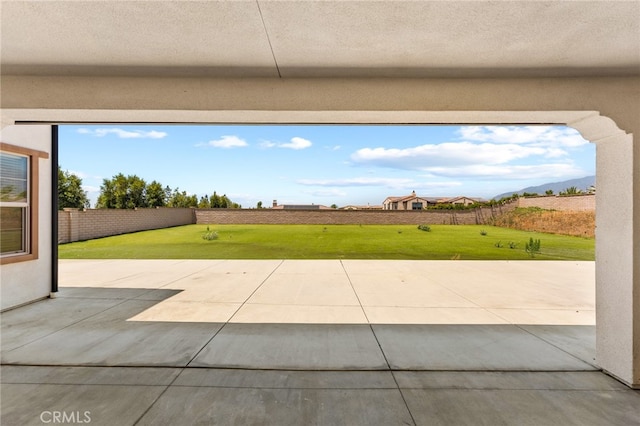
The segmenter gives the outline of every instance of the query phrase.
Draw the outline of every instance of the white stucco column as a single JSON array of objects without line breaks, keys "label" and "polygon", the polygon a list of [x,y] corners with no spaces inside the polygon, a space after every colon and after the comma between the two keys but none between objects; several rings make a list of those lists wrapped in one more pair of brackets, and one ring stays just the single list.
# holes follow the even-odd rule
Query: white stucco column
[{"label": "white stucco column", "polygon": [[608,118],[595,116],[574,126],[587,138],[596,144],[597,180],[596,207],[596,362],[606,372],[634,387],[640,387],[640,262],[638,258],[638,236],[640,232],[640,198],[638,192],[640,184],[638,180],[640,167],[639,143],[634,143],[634,136],[621,130]]}]

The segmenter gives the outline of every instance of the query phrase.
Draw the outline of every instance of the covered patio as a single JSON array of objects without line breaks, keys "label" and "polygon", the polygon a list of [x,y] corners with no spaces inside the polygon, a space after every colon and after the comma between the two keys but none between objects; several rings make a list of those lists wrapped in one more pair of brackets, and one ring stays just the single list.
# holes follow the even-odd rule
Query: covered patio
[{"label": "covered patio", "polygon": [[640,395],[604,374],[595,365],[595,275],[593,262],[374,261],[228,260],[79,260],[60,261],[60,296],[2,313],[2,424],[42,424],[54,406],[77,416],[89,415],[93,424],[483,424],[631,424],[640,418]]}]

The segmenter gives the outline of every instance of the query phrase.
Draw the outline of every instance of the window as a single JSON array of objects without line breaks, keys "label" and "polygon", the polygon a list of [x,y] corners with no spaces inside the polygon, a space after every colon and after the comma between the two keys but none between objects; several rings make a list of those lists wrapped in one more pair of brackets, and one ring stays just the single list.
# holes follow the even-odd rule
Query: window
[{"label": "window", "polygon": [[0,143],[0,259],[2,264],[37,259],[38,249],[37,238],[38,234],[37,223],[38,189],[38,158],[48,158],[47,154],[42,152]]},{"label": "window", "polygon": [[413,202],[412,205],[412,210],[422,210],[423,208],[423,203],[419,202]]}]

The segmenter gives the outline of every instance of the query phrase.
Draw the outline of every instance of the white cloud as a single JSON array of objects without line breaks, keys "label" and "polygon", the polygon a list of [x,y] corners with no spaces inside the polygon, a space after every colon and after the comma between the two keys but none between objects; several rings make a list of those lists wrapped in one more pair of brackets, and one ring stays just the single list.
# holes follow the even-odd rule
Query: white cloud
[{"label": "white cloud", "polygon": [[425,170],[435,176],[444,177],[467,178],[484,178],[494,180],[505,180],[561,178],[581,177],[589,174],[580,168],[571,163],[549,163],[547,164],[523,165],[475,165],[460,167],[430,167]]},{"label": "white cloud", "polygon": [[382,178],[360,177],[355,178],[337,179],[301,179],[296,182],[302,185],[314,186],[337,187],[371,186],[381,186],[392,187],[403,186],[412,182],[414,182],[413,179],[395,178]]},{"label": "white cloud", "polygon": [[103,128],[93,129],[81,128],[76,131],[81,134],[85,134],[92,135],[96,137],[103,137],[112,134],[116,135],[118,138],[129,139],[133,138],[148,139],[160,139],[166,137],[168,133],[154,130],[145,131],[141,130],[126,130],[118,128]]},{"label": "white cloud", "polygon": [[409,178],[360,177],[359,177],[354,178],[338,179],[302,179],[297,181],[298,184],[309,186],[336,187],[363,187],[367,186],[376,187],[383,187],[400,190],[411,189],[427,189],[449,187],[456,187],[461,185],[461,182],[449,181],[444,182],[440,181],[422,181]]},{"label": "white cloud", "polygon": [[477,144],[469,142],[448,142],[439,144],[428,144],[410,148],[399,149],[395,148],[363,148],[351,155],[351,160],[357,164],[370,165],[410,170],[426,170],[431,167],[442,166],[452,167],[476,164],[503,164],[515,160],[537,155],[546,155],[547,149],[540,147],[532,147],[513,144],[501,144],[483,143]]},{"label": "white cloud", "polygon": [[496,143],[521,144],[527,144],[552,148],[563,148],[561,147],[571,148],[576,147],[590,143],[580,135],[578,131],[572,128],[563,126],[552,126],[535,125],[531,126],[464,126],[459,129],[458,133],[463,141],[470,141]]},{"label": "white cloud", "polygon": [[263,148],[271,148],[277,146],[277,144],[273,142],[267,141],[262,141],[259,146]]},{"label": "white cloud", "polygon": [[219,139],[210,141],[206,143],[202,144],[198,144],[197,146],[208,146],[227,149],[248,146],[248,143],[244,140],[236,136],[232,135],[224,135]]},{"label": "white cloud", "polygon": [[331,198],[339,197],[343,197],[347,196],[347,193],[343,191],[335,189],[330,189],[328,190],[302,191],[305,193],[311,195],[315,197],[333,197]]},{"label": "white cloud", "polygon": [[269,141],[265,141],[261,142],[260,146],[264,148],[270,148],[274,147],[298,150],[304,149],[308,148],[312,146],[312,142],[306,139],[299,137],[293,137],[289,142],[285,143],[281,143]]}]

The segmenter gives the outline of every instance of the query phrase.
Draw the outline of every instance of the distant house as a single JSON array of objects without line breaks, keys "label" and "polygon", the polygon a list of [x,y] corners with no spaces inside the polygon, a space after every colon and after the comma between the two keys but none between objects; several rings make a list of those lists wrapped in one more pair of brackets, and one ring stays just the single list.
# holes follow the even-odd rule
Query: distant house
[{"label": "distant house", "polygon": [[349,205],[339,208],[342,210],[382,210],[384,206],[380,205],[372,205],[366,204],[368,205]]},{"label": "distant house", "polygon": [[332,210],[332,208],[327,206],[311,204],[311,205],[287,204],[281,205],[277,204],[277,200],[273,201],[272,209],[287,210]]},{"label": "distant house", "polygon": [[437,201],[435,198],[418,197],[414,190],[410,195],[404,196],[395,196],[387,197],[383,202],[383,210],[422,210],[430,205],[435,205]]},{"label": "distant house", "polygon": [[463,196],[454,197],[438,199],[437,202],[439,204],[459,204],[467,206],[476,203],[484,202],[485,200],[481,198],[475,198]]},{"label": "distant house", "polygon": [[393,197],[388,197],[383,201],[383,210],[421,210],[431,206],[434,206],[442,204],[465,205],[465,206],[485,201],[484,199],[478,198],[462,196],[437,198],[433,197],[421,197],[416,195],[414,190],[410,195],[404,196]]}]

